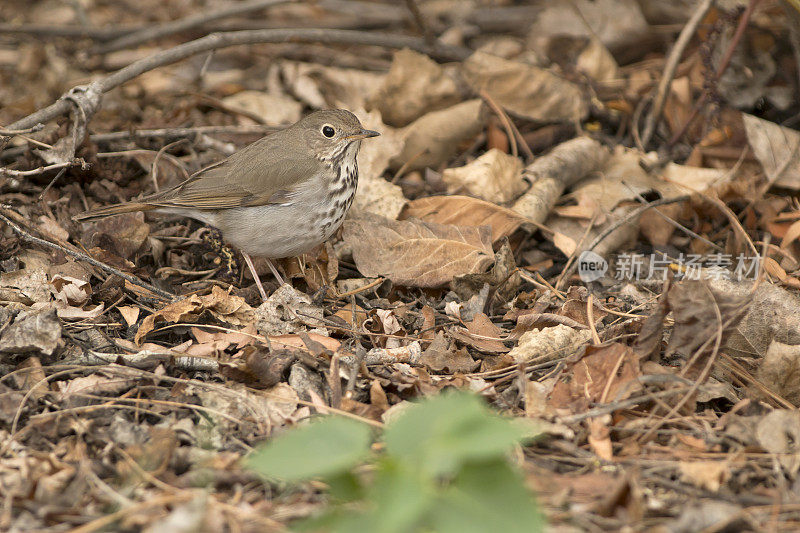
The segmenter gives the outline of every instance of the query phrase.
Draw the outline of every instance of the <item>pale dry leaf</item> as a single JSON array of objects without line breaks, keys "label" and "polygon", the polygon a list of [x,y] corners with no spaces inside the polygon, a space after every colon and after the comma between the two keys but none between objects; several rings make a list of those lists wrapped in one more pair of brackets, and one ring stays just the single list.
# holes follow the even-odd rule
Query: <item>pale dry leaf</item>
[{"label": "pale dry leaf", "polygon": [[367,112],[357,109],[353,111],[366,128],[380,132],[380,136],[363,143],[358,154],[359,182],[351,213],[368,212],[382,215],[391,218],[396,218],[407,201],[400,187],[388,181],[381,176],[388,167],[390,160],[401,152],[404,143],[403,138],[403,132],[384,124],[378,111]]},{"label": "pale dry leaf", "polygon": [[476,51],[463,64],[462,74],[474,90],[479,91],[485,90],[496,103],[511,113],[526,118],[542,122],[572,122],[585,117],[588,112],[588,106],[578,86],[542,68],[506,59]]},{"label": "pale dry leaf", "polygon": [[119,306],[117,309],[119,310],[127,324],[130,326],[134,325],[137,322],[140,311],[140,307],[130,306]]},{"label": "pale dry leaf", "polygon": [[613,56],[601,41],[597,37],[593,35],[590,39],[588,46],[581,52],[576,61],[576,69],[598,82],[605,82],[612,81],[618,78],[619,74],[619,68]]},{"label": "pale dry leaf", "polygon": [[451,194],[464,192],[490,202],[499,203],[504,203],[514,200],[527,189],[526,183],[522,178],[522,163],[519,158],[510,155],[493,148],[473,161],[461,167],[445,169],[442,175],[442,179]]},{"label": "pale dry leaf", "polygon": [[775,185],[796,190],[800,189],[800,132],[754,116],[742,113],[742,117],[749,144],[760,163],[769,182]]},{"label": "pale dry leaf", "polygon": [[607,423],[610,422],[610,415],[605,417],[599,418],[590,418],[587,422],[589,429],[587,440],[592,450],[599,458],[605,461],[613,461],[613,447],[610,436],[610,430]]},{"label": "pale dry leaf", "polygon": [[401,153],[392,159],[391,167],[398,170],[402,165],[408,170],[422,169],[426,167],[436,168],[445,163],[457,152],[459,144],[478,135],[483,127],[486,115],[482,100],[476,99],[460,103],[445,109],[428,113],[413,122],[404,129],[404,144]]},{"label": "pale dry leaf", "polygon": [[50,301],[51,294],[47,280],[46,270],[44,267],[34,268],[27,268],[14,271],[0,273],[0,299],[7,302],[17,302],[27,305],[31,305],[35,303],[44,303]]},{"label": "pale dry leaf", "polygon": [[515,232],[526,219],[514,211],[480,199],[457,195],[455,196],[440,196],[422,197],[408,203],[400,214],[398,218],[404,220],[414,217],[422,220],[444,224],[478,226],[488,225],[492,230],[492,241],[496,242],[503,237],[508,236]]},{"label": "pale dry leaf", "polygon": [[[581,181],[573,190],[571,195],[577,199],[580,205],[583,197],[599,206],[601,212],[606,214],[619,205],[622,201],[636,200],[638,195],[643,195],[649,192],[656,191],[666,198],[682,195],[686,192],[676,185],[668,182],[653,173],[648,173],[641,165],[643,159],[647,161],[651,160],[653,154],[646,155],[639,151],[617,146],[599,173]],[[673,178],[678,172],[672,174]]]},{"label": "pale dry leaf", "polygon": [[[274,349],[300,349],[308,351],[306,344],[302,337],[297,334],[288,334],[284,335],[272,335],[268,337],[270,346]],[[340,347],[341,343],[335,339],[312,332],[308,332],[303,335],[315,342],[319,343],[332,352],[336,352]]]},{"label": "pale dry leaf", "polygon": [[403,194],[402,188],[380,177],[375,178],[359,179],[357,192],[349,216],[357,216],[364,213],[371,213],[393,219],[397,218],[408,201]]},{"label": "pale dry leaf", "polygon": [[696,486],[712,492],[717,492],[721,487],[730,477],[730,464],[726,461],[680,461],[678,464],[683,479],[688,482]]},{"label": "pale dry leaf", "polygon": [[554,232],[552,237],[553,243],[566,257],[570,257],[576,251],[578,244],[576,240],[563,233],[557,231]]},{"label": "pale dry leaf", "polygon": [[387,125],[383,121],[381,115],[378,111],[367,112],[362,109],[353,109],[353,113],[357,116],[365,128],[379,132],[380,136],[362,142],[357,158],[359,173],[359,188],[363,181],[381,177],[389,165],[390,160],[401,152],[404,144],[404,131]]},{"label": "pale dry leaf", "polygon": [[264,302],[255,311],[255,323],[256,329],[261,335],[268,336],[295,333],[313,328],[315,332],[324,333],[323,310],[320,306],[313,304],[309,296],[295,289],[290,284],[285,284],[280,287]]},{"label": "pale dry leaf", "polygon": [[552,41],[554,37],[597,37],[607,47],[615,53],[629,44],[645,35],[649,35],[652,30],[641,12],[640,2],[636,0],[575,0],[569,3],[554,2],[543,4],[544,8],[530,27],[528,35],[528,45],[536,50],[541,50],[546,42]]},{"label": "pale dry leaf", "polygon": [[79,400],[81,395],[92,394],[117,394],[129,388],[137,381],[133,379],[121,379],[118,377],[109,378],[100,374],[94,374],[73,379],[65,381],[59,381],[56,383],[59,391],[57,397],[58,401],[71,401]]},{"label": "pale dry leaf", "polygon": [[355,69],[332,67],[317,64],[288,61],[282,61],[281,66],[282,79],[294,97],[314,108],[339,108],[352,109],[365,108],[368,96],[372,94],[374,88],[382,83],[384,74]]},{"label": "pale dry leaf", "polygon": [[516,363],[522,363],[531,361],[544,362],[561,358],[572,354],[591,339],[591,333],[587,330],[578,330],[560,324],[555,326],[525,332],[520,338],[517,345],[509,353]]},{"label": "pale dry leaf", "polygon": [[404,126],[428,112],[445,108],[459,102],[459,92],[454,80],[446,74],[441,66],[423,54],[407,49],[402,49],[394,54],[389,72],[374,94],[368,100],[368,106],[380,111],[386,123],[396,127]]},{"label": "pale dry leaf", "polygon": [[756,425],[756,437],[758,442],[766,451],[777,455],[778,460],[789,476],[794,477],[800,469],[800,411],[795,410],[777,409],[764,416]]},{"label": "pale dry leaf", "polygon": [[674,220],[678,218],[683,207],[677,203],[671,205],[665,205],[650,209],[641,214],[639,221],[639,226],[642,234],[652,245],[661,246],[666,245],[676,229],[675,225],[671,223],[668,219]]},{"label": "pale dry leaf", "polygon": [[53,288],[53,293],[56,300],[61,302],[66,305],[80,306],[87,302],[91,295],[91,285],[86,281],[68,276],[57,274],[51,280],[51,285]]},{"label": "pale dry leaf", "polygon": [[293,99],[283,96],[276,96],[261,91],[245,90],[222,99],[222,104],[231,109],[245,112],[258,117],[266,124],[274,125],[287,124],[292,124],[300,119],[302,114],[302,105]]},{"label": "pale dry leaf", "polygon": [[789,345],[773,340],[767,349],[764,359],[760,363],[756,375],[759,381],[769,389],[795,405],[800,405],[800,345]]},{"label": "pale dry leaf", "polygon": [[0,338],[0,354],[8,354],[13,356],[30,355],[41,355],[50,356],[57,348],[61,337],[62,327],[54,309],[49,309],[39,312],[21,311],[10,325],[4,329]]},{"label": "pale dry leaf", "polygon": [[60,240],[65,241],[69,239],[69,232],[60,226],[57,221],[50,217],[42,215],[39,219],[38,229],[44,233]]},{"label": "pale dry leaf", "polygon": [[344,242],[352,248],[355,262],[362,275],[370,277],[379,276],[386,277],[400,285],[419,287],[439,287],[452,280],[455,276],[485,271],[494,258],[489,227],[455,226],[426,222],[418,220],[396,221],[375,215],[369,215],[344,221]]},{"label": "pale dry leaf", "polygon": [[683,165],[671,162],[664,167],[661,177],[668,182],[684,187],[687,192],[703,192],[715,185],[719,185],[726,182],[730,181],[735,174],[725,169],[705,168]]},{"label": "pale dry leaf", "polygon": [[96,318],[104,313],[105,304],[102,302],[93,307],[86,309],[81,307],[73,306],[57,301],[53,303],[58,317],[64,320],[82,320]]}]

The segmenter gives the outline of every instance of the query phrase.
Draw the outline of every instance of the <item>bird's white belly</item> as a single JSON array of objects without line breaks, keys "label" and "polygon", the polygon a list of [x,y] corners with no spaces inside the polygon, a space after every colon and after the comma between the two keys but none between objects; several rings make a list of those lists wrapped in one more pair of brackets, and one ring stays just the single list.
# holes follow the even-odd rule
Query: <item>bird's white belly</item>
[{"label": "bird's white belly", "polygon": [[328,211],[320,206],[298,205],[283,206],[279,205],[267,205],[263,206],[229,209],[216,215],[216,227],[220,229],[225,240],[251,255],[272,258],[296,256],[326,241],[338,228],[340,224],[323,232],[318,220]]}]

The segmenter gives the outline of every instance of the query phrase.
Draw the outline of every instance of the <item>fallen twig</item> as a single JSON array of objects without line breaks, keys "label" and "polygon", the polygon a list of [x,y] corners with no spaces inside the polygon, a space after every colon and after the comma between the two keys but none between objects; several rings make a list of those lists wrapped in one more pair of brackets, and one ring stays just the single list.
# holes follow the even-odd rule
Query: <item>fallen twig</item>
[{"label": "fallen twig", "polygon": [[80,166],[82,170],[87,170],[90,165],[83,160],[78,158],[71,161],[64,162],[40,167],[28,170],[14,170],[0,167],[0,175],[5,175],[13,177],[25,177],[37,175],[53,170],[58,170],[76,166]]},{"label": "fallen twig", "polygon": [[225,18],[249,13],[279,4],[295,2],[297,0],[249,0],[243,2],[235,3],[221,9],[206,13],[202,13],[177,20],[158,25],[148,26],[142,29],[128,34],[96,48],[92,53],[103,54],[127,48],[132,48],[143,43],[149,43],[157,39],[199,27],[209,22]]},{"label": "fallen twig", "polygon": [[[424,39],[401,35],[378,34],[368,32],[344,30],[296,29],[259,30],[217,33],[161,51],[133,63],[95,82],[103,94],[153,69],[170,64],[204,52],[237,45],[290,42],[314,42],[326,44],[340,44],[378,46],[399,49],[407,47],[445,61],[460,61],[470,55],[471,51],[462,47],[438,44],[432,47],[425,43]],[[9,125],[7,129],[24,129],[40,122],[45,122],[66,113],[71,107],[71,102],[63,97],[52,104]]]}]

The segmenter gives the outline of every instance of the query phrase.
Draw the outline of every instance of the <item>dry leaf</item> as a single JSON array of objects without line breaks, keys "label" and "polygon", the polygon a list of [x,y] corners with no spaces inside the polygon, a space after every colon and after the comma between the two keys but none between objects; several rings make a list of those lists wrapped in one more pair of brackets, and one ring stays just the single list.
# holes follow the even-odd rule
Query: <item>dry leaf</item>
[{"label": "dry leaf", "polygon": [[446,225],[415,220],[395,221],[374,215],[345,220],[343,237],[346,244],[352,248],[355,262],[362,275],[370,277],[380,276],[385,277],[400,285],[420,287],[438,287],[452,280],[455,276],[485,271],[494,259],[489,228],[484,226],[479,227]]},{"label": "dry leaf", "polygon": [[202,312],[207,311],[220,320],[236,326],[249,324],[253,322],[255,318],[254,311],[241,297],[230,294],[230,288],[226,291],[215,285],[212,289],[211,294],[201,296],[194,294],[187,298],[177,301],[146,317],[142,322],[135,336],[135,343],[140,344],[143,337],[148,333],[153,330],[157,322],[175,323],[180,322],[192,322],[197,319]]},{"label": "dry leaf", "polygon": [[767,349],[764,359],[760,363],[756,375],[760,382],[768,388],[796,406],[800,406],[800,345],[788,345],[773,340]]},{"label": "dry leaf", "polygon": [[[309,296],[295,289],[290,284],[285,284],[280,287],[264,302],[255,311],[255,326],[257,331],[264,336],[278,335],[305,331],[310,328],[324,328],[323,311],[321,307],[313,304]],[[317,332],[325,332],[322,329]]]},{"label": "dry leaf", "polygon": [[129,306],[120,306],[116,309],[118,309],[126,322],[130,326],[134,325],[138,319],[140,311],[139,307]]},{"label": "dry leaf", "polygon": [[576,69],[598,82],[613,81],[619,77],[618,66],[613,56],[601,41],[594,34],[590,38],[588,46],[581,52],[576,61]]},{"label": "dry leaf", "polygon": [[355,69],[331,67],[318,64],[287,61],[282,61],[280,65],[282,79],[290,94],[315,109],[332,108],[357,109],[366,107],[366,99],[383,80],[383,74]]},{"label": "dry leaf", "polygon": [[384,124],[379,113],[375,111],[368,113],[362,110],[354,110],[365,128],[377,131],[382,135],[362,144],[358,154],[359,182],[351,213],[369,212],[395,219],[407,201],[400,187],[386,180],[382,176],[389,165],[390,160],[400,153],[404,145],[403,132]]},{"label": "dry leaf", "polygon": [[452,344],[447,341],[442,333],[438,333],[428,348],[422,352],[419,362],[431,369],[435,371],[442,371],[450,373],[462,373],[471,372],[478,368],[480,363],[472,359],[465,349],[458,349]]},{"label": "dry leaf", "polygon": [[126,213],[101,219],[96,222],[85,223],[95,228],[89,239],[89,247],[98,247],[125,259],[130,259],[143,245],[150,233],[150,226],[144,222],[144,213]]},{"label": "dry leaf", "polygon": [[526,219],[511,210],[483,200],[464,196],[433,196],[419,198],[408,203],[400,214],[399,219],[404,220],[414,217],[425,221],[443,224],[478,226],[489,226],[492,230],[492,241],[496,242],[503,237],[508,236],[515,232]]},{"label": "dry leaf", "polygon": [[508,353],[516,362],[521,363],[533,361],[544,362],[568,356],[575,352],[591,338],[590,332],[586,330],[577,330],[561,324],[555,326],[532,330],[524,333],[520,338],[517,345]]},{"label": "dry leaf", "polygon": [[451,336],[455,339],[471,346],[479,351],[491,353],[506,353],[511,349],[504,345],[501,339],[502,331],[499,327],[492,323],[488,316],[481,312],[475,314],[474,318],[466,324],[467,328],[465,329],[459,326],[453,327],[450,331]]},{"label": "dry leaf", "polygon": [[485,90],[497,104],[514,114],[541,122],[572,122],[585,117],[588,111],[588,106],[578,86],[539,67],[509,60],[481,52],[475,52],[463,64],[462,74],[475,91]]},{"label": "dry leaf", "polygon": [[731,476],[729,461],[680,461],[679,466],[682,478],[698,487],[708,490],[712,492],[717,492],[720,488]]},{"label": "dry leaf", "polygon": [[400,154],[391,161],[392,168],[397,169],[403,166],[408,170],[422,169],[426,167],[436,168],[445,163],[455,154],[460,143],[476,136],[482,129],[486,118],[482,100],[476,99],[464,102],[442,110],[427,113],[405,128],[403,149]]},{"label": "dry leaf", "polygon": [[[698,349],[702,349],[704,355],[698,358],[692,369],[696,374],[705,366],[707,358],[713,352],[715,344],[714,339],[719,334],[721,338],[718,346],[724,346],[727,338],[733,332],[751,301],[747,297],[717,290],[703,281],[687,280],[674,285],[668,292],[667,303],[672,310],[674,325],[665,353],[666,358],[672,357],[675,353],[680,353],[687,358],[692,358]],[[716,318],[719,313],[721,320]]]},{"label": "dry leaf", "polygon": [[465,192],[488,201],[496,203],[505,203],[513,200],[523,193],[527,188],[526,182],[522,178],[522,164],[519,158],[504,153],[496,149],[492,149],[475,160],[462,167],[444,169],[442,179],[447,186],[450,193]]},{"label": "dry leaf", "polygon": [[609,419],[608,422],[610,422],[610,417],[606,416],[601,418],[592,418],[587,421],[589,428],[589,434],[587,437],[588,442],[592,450],[599,458],[605,461],[613,462],[613,448],[610,436],[610,430],[605,419]]},{"label": "dry leaf", "polygon": [[794,477],[800,469],[800,411],[780,409],[769,413],[760,420],[756,427],[756,437],[760,445],[769,453],[777,454],[778,460],[789,476]]},{"label": "dry leaf", "polygon": [[742,113],[742,117],[748,141],[763,169],[769,182],[775,185],[796,190],[800,189],[800,132],[751,115]]},{"label": "dry leaf", "polygon": [[392,65],[382,84],[368,100],[368,105],[380,111],[386,123],[396,127],[405,126],[425,113],[448,107],[458,102],[459,92],[455,82],[446,74],[441,66],[423,54],[407,49],[402,49],[394,54]]},{"label": "dry leaf", "polygon": [[535,49],[541,49],[541,45],[536,47],[537,41],[552,41],[554,37],[596,37],[614,53],[618,53],[643,35],[649,35],[652,30],[641,12],[640,3],[636,0],[575,0],[569,4],[557,2],[542,4],[544,8],[538,15],[529,30],[528,44]]},{"label": "dry leaf", "polygon": [[258,117],[266,124],[274,125],[285,124],[292,124],[300,119],[303,106],[293,99],[283,96],[276,96],[264,92],[252,90],[245,90],[222,99],[222,103],[229,108],[245,112]]},{"label": "dry leaf", "polygon": [[550,398],[550,405],[556,408],[566,408],[574,412],[581,412],[590,405],[595,403],[616,401],[628,398],[641,387],[637,382],[640,373],[638,359],[631,348],[618,342],[592,350],[587,349],[587,353],[576,362],[570,364],[565,375],[567,379],[556,382]]},{"label": "dry leaf", "polygon": [[33,355],[39,354],[48,356],[52,355],[58,346],[61,336],[62,329],[54,308],[39,312],[21,311],[12,323],[4,329],[0,338],[0,354],[5,354],[17,357],[24,354]]}]

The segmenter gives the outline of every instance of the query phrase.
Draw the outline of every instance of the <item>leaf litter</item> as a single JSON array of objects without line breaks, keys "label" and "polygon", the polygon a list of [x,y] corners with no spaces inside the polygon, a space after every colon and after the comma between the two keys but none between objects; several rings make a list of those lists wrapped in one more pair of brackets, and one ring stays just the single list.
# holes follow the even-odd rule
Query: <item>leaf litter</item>
[{"label": "leaf litter", "polygon": [[[614,0],[567,5],[455,4],[418,1],[422,26],[412,26],[406,9],[381,3],[296,3],[265,8],[280,27],[360,28],[356,42],[319,45],[302,38],[223,49],[144,72],[100,99],[95,86],[72,91],[74,86],[191,39],[190,33],[169,33],[145,46],[104,53],[103,46],[132,29],[186,19],[203,10],[195,1],[172,6],[146,0],[130,11],[98,4],[8,9],[18,30],[0,43],[0,472],[3,530],[274,530],[319,512],[326,503],[313,483],[301,492],[258,479],[243,463],[253,446],[331,411],[378,425],[409,407],[409,401],[450,388],[470,389],[503,414],[536,422],[542,435],[515,454],[552,527],[582,530],[795,530],[799,519],[793,485],[800,469],[800,382],[798,376],[800,258],[798,201],[796,13],[793,6],[750,1],[744,10],[714,5],[690,28],[690,11],[661,2]],[[89,207],[125,201],[162,189],[314,109],[345,106],[382,135],[361,147],[359,192],[343,229],[326,248],[280,263],[291,285],[276,286],[263,264],[269,300],[262,302],[236,253],[195,221],[134,213],[81,225],[70,218]],[[62,111],[19,128],[6,127],[64,95]],[[234,17],[201,26],[198,35],[257,22]],[[399,34],[410,39],[389,47],[372,44]],[[659,84],[672,61],[671,84]],[[678,41],[683,28],[692,29],[689,41]]]}]

